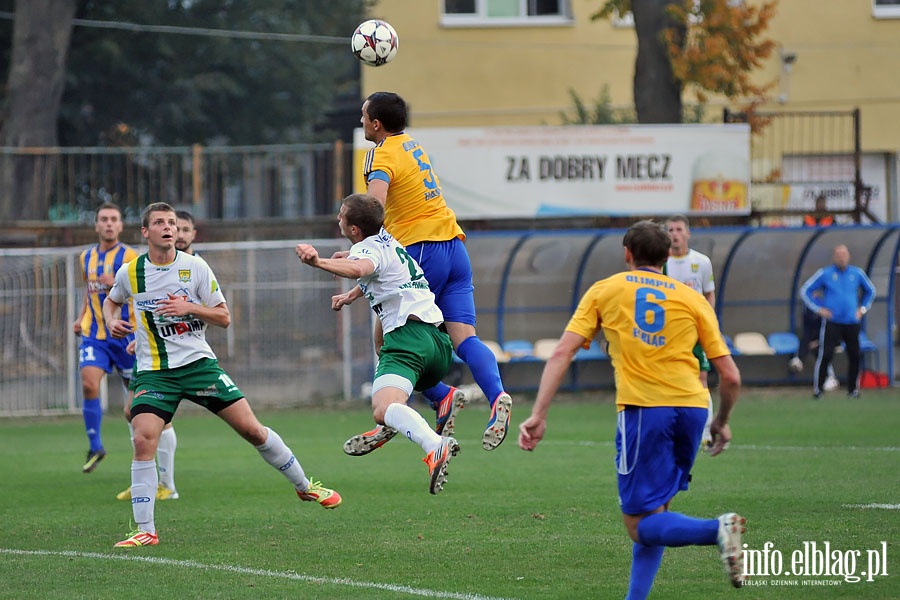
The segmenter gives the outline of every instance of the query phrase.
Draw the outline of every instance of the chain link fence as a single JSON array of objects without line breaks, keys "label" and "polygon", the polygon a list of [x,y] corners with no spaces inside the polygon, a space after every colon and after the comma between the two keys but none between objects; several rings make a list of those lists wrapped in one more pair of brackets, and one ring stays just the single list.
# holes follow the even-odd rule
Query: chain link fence
[{"label": "chain link fence", "polygon": [[[354,400],[363,398],[363,384],[371,381],[374,369],[370,310],[366,302],[357,302],[337,313],[330,309],[332,295],[348,290],[353,283],[301,264],[294,253],[294,241],[198,244],[194,246],[212,268],[226,296],[233,323],[227,330],[210,326],[206,334],[223,367],[255,406],[284,408]],[[77,360],[78,340],[71,328],[81,307],[84,286],[76,259],[82,248],[0,250],[0,417],[79,412],[82,400]],[[350,246],[342,239],[312,241],[325,257]]]}]

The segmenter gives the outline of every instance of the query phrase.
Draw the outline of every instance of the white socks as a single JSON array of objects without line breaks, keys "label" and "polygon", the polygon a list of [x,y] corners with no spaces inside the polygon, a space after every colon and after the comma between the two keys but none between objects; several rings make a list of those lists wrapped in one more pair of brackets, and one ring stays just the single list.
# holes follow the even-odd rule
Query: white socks
[{"label": "white socks", "polygon": [[436,449],[441,444],[441,437],[432,429],[424,418],[416,411],[407,405],[393,402],[386,410],[384,420],[386,425],[398,430],[402,434],[422,448],[426,454]]},{"label": "white socks", "polygon": [[[157,459],[159,472],[158,477],[159,483],[171,490],[176,491],[174,480],[174,459],[177,446],[177,438],[173,427],[168,427],[163,429],[158,444],[156,457]],[[129,431],[132,447],[134,450],[134,429],[131,423],[128,422]]]},{"label": "white socks", "polygon": [[132,473],[131,478],[132,482],[131,489],[133,516],[135,522],[140,530],[149,533],[156,533],[154,518],[155,501],[158,484],[158,477],[156,464],[154,460],[148,461],[133,461],[131,469]]},{"label": "white socks", "polygon": [[175,491],[176,489],[174,482],[174,462],[175,452],[177,445],[177,439],[174,428],[169,427],[162,430],[159,440],[156,457],[158,465],[159,477],[159,482],[168,489]]},{"label": "white socks", "polygon": [[309,481],[306,477],[301,465],[290,449],[276,432],[267,427],[267,438],[265,443],[255,447],[265,461],[283,474],[294,485],[297,490],[306,491],[309,486]]}]

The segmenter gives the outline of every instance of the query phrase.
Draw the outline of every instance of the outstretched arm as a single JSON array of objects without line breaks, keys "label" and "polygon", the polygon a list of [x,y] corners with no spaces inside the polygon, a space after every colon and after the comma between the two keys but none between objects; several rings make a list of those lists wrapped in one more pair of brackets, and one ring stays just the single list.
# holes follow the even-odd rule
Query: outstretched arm
[{"label": "outstretched arm", "polygon": [[580,335],[565,331],[544,368],[541,378],[538,392],[530,417],[519,425],[519,445],[523,450],[532,451],[543,437],[546,427],[546,418],[551,402],[577,351],[587,340]]},{"label": "outstretched arm", "polygon": [[731,355],[727,355],[710,359],[719,376],[719,405],[710,427],[710,432],[713,438],[713,444],[709,455],[715,456],[721,453],[730,441],[732,436],[729,424],[732,411],[738,399],[741,386],[740,373]]},{"label": "outstretched arm", "polygon": [[340,258],[332,258],[326,259],[320,257],[316,249],[312,245],[302,243],[297,245],[296,252],[301,261],[305,264],[312,266],[341,277],[355,279],[368,275],[374,272],[375,266],[371,260]]}]

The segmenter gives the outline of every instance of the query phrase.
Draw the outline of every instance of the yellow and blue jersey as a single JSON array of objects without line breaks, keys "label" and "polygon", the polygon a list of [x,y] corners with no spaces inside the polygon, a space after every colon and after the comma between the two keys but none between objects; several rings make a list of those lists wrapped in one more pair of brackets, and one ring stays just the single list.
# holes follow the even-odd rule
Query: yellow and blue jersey
[{"label": "yellow and blue jersey", "polygon": [[617,274],[595,283],[582,298],[566,329],[591,341],[601,327],[609,346],[609,353],[614,367],[618,410],[628,406],[708,407],[708,393],[700,383],[693,347],[699,342],[711,359],[731,354],[720,333],[716,315],[708,302],[689,287],[669,277],[650,270],[640,269]]},{"label": "yellow and blue jersey", "polygon": [[[84,279],[87,284],[87,307],[81,322],[82,336],[102,340],[108,339],[109,335],[103,318],[102,307],[111,286],[102,283],[99,278],[104,274],[108,274],[114,277],[121,266],[137,258],[136,250],[120,242],[103,253],[98,244],[82,252],[79,259]],[[132,312],[130,302],[122,307],[122,319],[129,320],[134,326],[135,322]]]},{"label": "yellow and blue jersey", "polygon": [[465,234],[457,222],[455,214],[446,204],[437,175],[432,170],[430,159],[418,142],[406,133],[402,132],[388,137],[367,152],[363,169],[364,179],[367,183],[375,179],[383,180],[389,184],[385,207],[384,227],[401,245],[406,246],[425,241],[446,241],[456,238],[465,240]]}]

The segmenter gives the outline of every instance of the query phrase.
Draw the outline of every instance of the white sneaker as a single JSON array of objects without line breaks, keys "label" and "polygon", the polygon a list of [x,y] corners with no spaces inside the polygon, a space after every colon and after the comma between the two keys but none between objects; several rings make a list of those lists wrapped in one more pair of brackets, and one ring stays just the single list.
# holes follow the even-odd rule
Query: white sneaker
[{"label": "white sneaker", "polygon": [[793,357],[789,363],[789,368],[791,372],[795,373],[799,373],[803,371],[804,365],[802,360],[798,357]]},{"label": "white sneaker", "polygon": [[735,588],[741,588],[745,579],[744,570],[744,555],[740,538],[745,530],[746,519],[735,513],[727,513],[718,517],[719,525],[717,544],[726,573]]},{"label": "white sneaker", "polygon": [[840,384],[838,379],[832,376],[828,376],[825,381],[823,385],[823,390],[827,392],[833,391],[837,389]]}]

